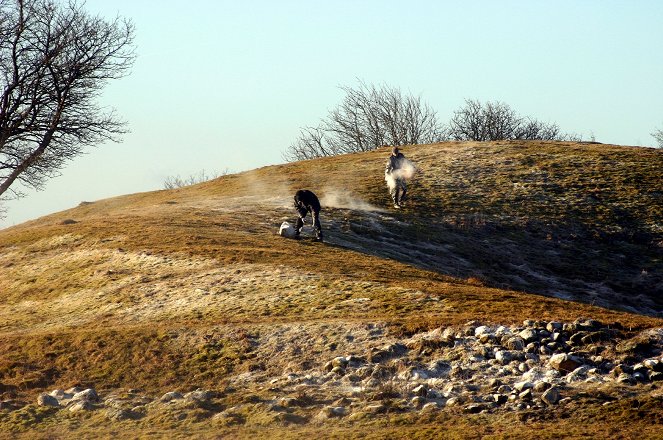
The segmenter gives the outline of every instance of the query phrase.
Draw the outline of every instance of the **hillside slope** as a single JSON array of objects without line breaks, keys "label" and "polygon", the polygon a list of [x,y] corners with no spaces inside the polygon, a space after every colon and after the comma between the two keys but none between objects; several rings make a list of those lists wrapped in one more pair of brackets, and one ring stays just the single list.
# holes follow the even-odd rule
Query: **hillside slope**
[{"label": "hillside slope", "polygon": [[[0,232],[0,353],[0,389],[13,411],[0,412],[0,424],[14,433],[48,431],[54,424],[86,433],[96,425],[115,433],[117,419],[90,414],[68,416],[42,406],[21,404],[45,389],[92,386],[129,403],[131,395],[213,389],[214,399],[164,411],[131,410],[131,430],[170,429],[201,434],[264,435],[293,424],[308,433],[311,423],[333,423],[341,436],[349,419],[331,411],[328,422],[319,421],[321,408],[352,407],[351,399],[387,401],[398,410],[379,410],[375,417],[352,419],[353,429],[395,435],[392,414],[403,424],[427,422],[425,430],[458,423],[454,411],[414,416],[396,403],[413,389],[386,379],[362,385],[298,389],[280,385],[284,375],[314,380],[330,360],[345,356],[345,370],[349,355],[396,373],[442,356],[449,363],[448,340],[416,352],[427,331],[449,327],[467,348],[476,342],[466,339],[480,324],[509,326],[516,335],[525,319],[543,326],[550,321],[571,323],[582,317],[605,323],[613,344],[600,349],[634,359],[657,355],[655,336],[640,354],[617,350],[618,343],[662,325],[663,261],[663,186],[659,170],[663,168],[663,156],[659,151],[605,145],[534,142],[452,143],[407,147],[403,151],[420,169],[410,185],[410,199],[404,211],[391,210],[382,174],[387,150],[267,167],[176,190],[131,195],[89,203]],[[292,195],[299,188],[313,189],[322,199],[326,244],[284,239],[275,234],[282,220],[293,220]],[[279,411],[263,407],[285,390],[297,398],[297,410]],[[480,423],[501,433],[517,419],[516,415],[491,416]],[[386,344],[399,349],[382,358],[368,355]],[[659,394],[642,389],[641,402],[657,402]],[[658,413],[634,426],[646,433]],[[597,416],[590,404],[571,412]],[[606,426],[622,423],[598,411]],[[227,412],[220,423],[209,419]],[[525,437],[530,430],[525,424],[519,428]],[[546,423],[545,411],[535,417]],[[495,360],[487,351],[482,358]]]}]

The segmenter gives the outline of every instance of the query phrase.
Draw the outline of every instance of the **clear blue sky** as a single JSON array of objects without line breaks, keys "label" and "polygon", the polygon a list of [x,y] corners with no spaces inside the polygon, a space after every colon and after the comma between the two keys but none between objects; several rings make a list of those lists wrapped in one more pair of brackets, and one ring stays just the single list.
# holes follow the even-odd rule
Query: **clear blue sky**
[{"label": "clear blue sky", "polygon": [[299,127],[315,124],[344,97],[338,85],[355,85],[358,77],[369,83],[385,83],[423,97],[445,122],[466,98],[504,101],[520,114],[559,124],[562,130],[607,143],[650,146],[655,143],[650,133],[663,125],[663,0],[487,1],[375,1],[348,1],[126,0],[86,0],[88,11],[111,18],[118,15],[132,19],[136,26],[137,59],[131,75],[107,86],[102,103],[114,107],[132,131],[121,144],[104,144],[77,158],[40,192],[28,191],[28,197],[7,204],[9,211],[0,228],[101,198],[162,188],[165,177],[175,175],[188,176],[204,169],[209,173],[225,170],[240,171],[283,162],[281,154],[297,136]]}]

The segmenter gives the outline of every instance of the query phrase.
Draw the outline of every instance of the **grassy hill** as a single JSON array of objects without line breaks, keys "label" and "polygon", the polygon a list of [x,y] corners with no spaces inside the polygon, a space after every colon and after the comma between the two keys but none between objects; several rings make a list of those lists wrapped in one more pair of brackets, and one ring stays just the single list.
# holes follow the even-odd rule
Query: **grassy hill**
[{"label": "grassy hill", "polygon": [[[315,382],[330,360],[349,355],[398,372],[449,354],[443,343],[417,351],[410,346],[435,329],[452,328],[462,333],[480,325],[521,327],[523,321],[572,323],[587,317],[608,325],[614,340],[624,341],[663,326],[663,180],[663,154],[656,150],[595,144],[548,142],[498,142],[490,143],[447,143],[407,147],[403,151],[420,169],[410,184],[410,198],[402,212],[392,210],[382,176],[388,149],[262,168],[175,190],[136,194],[93,202],[0,231],[0,388],[7,410],[0,409],[0,430],[15,436],[125,436],[276,437],[299,436],[430,437],[444,432],[450,436],[530,436],[540,428],[552,435],[609,435],[628,419],[631,433],[647,437],[663,417],[655,381],[619,391],[574,394],[576,404],[547,411],[534,405],[524,413],[493,410],[470,414],[452,408],[422,413],[403,407],[411,391],[390,379],[359,387],[350,383],[303,389],[301,381]],[[131,410],[134,417],[120,421],[94,410],[76,413],[34,404],[40,392],[75,386],[92,387],[123,402],[173,391],[210,390],[214,398],[169,410]],[[282,220],[293,221],[292,195],[299,188],[310,188],[322,198],[325,243],[288,240],[275,235]],[[321,419],[319,412],[328,406],[348,408],[377,400],[388,409],[369,417],[331,415]],[[408,354],[392,353],[396,366],[371,357],[382,345],[403,343]],[[295,409],[274,410],[276,398],[297,398]],[[608,396],[624,407],[607,407],[596,395]],[[290,374],[301,379],[295,387],[281,384]],[[616,345],[601,348],[628,360]]]}]

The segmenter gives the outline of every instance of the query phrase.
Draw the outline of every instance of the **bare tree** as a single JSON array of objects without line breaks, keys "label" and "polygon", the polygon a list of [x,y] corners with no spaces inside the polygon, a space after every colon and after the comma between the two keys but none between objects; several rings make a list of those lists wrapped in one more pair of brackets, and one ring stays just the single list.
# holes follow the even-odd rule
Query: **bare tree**
[{"label": "bare tree", "polygon": [[554,124],[547,124],[530,117],[521,117],[507,104],[499,102],[488,102],[484,104],[476,100],[467,99],[464,107],[462,107],[455,112],[449,123],[448,136],[455,140],[466,140],[485,141],[511,139],[526,139],[559,140],[563,138],[558,126]]},{"label": "bare tree", "polygon": [[286,160],[301,160],[346,153],[372,150],[383,145],[401,145],[425,143],[442,140],[443,127],[438,123],[436,113],[418,97],[403,94],[400,89],[383,85],[378,87],[360,82],[357,88],[346,86],[340,88],[346,93],[343,101],[316,127],[301,128],[299,137],[290,146],[284,154]]},{"label": "bare tree", "polygon": [[658,145],[658,148],[663,148],[663,129],[660,129],[656,130],[652,133],[651,134],[654,138],[656,141]]},{"label": "bare tree", "polygon": [[130,21],[118,18],[109,21],[90,15],[74,0],[63,4],[52,0],[0,0],[0,80],[2,84],[0,99],[0,197],[18,197],[22,195],[13,185],[17,182],[25,186],[39,189],[69,161],[83,152],[85,148],[107,140],[118,141],[118,136],[126,132],[125,125],[111,110],[101,108],[96,101],[107,82],[126,75],[135,58],[133,45],[134,27]]}]

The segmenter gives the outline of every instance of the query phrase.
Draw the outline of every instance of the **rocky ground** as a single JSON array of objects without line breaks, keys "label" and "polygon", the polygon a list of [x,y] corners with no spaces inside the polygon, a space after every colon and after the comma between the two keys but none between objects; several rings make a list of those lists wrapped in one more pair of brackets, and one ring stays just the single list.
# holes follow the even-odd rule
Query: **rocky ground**
[{"label": "rocky ground", "polygon": [[[471,322],[461,326],[441,328],[403,338],[387,338],[388,343],[330,359],[320,367],[300,369],[289,363],[280,375],[265,374],[260,368],[231,377],[223,389],[174,389],[161,395],[153,395],[147,390],[78,388],[56,389],[38,396],[36,403],[7,399],[0,403],[0,419],[17,418],[40,407],[49,410],[39,421],[46,427],[55,420],[74,418],[81,413],[94,413],[111,420],[142,424],[166,419],[177,425],[181,423],[210,424],[214,426],[329,423],[342,419],[351,420],[385,417],[390,414],[427,413],[450,411],[472,414],[483,413],[517,412],[525,418],[548,412],[554,413],[586,402],[589,395],[594,405],[610,406],[624,398],[649,397],[663,402],[663,328],[651,329],[631,336],[627,330],[588,319],[580,319],[572,323],[526,321],[517,327]],[[383,336],[380,325],[369,325],[365,330]]]}]

